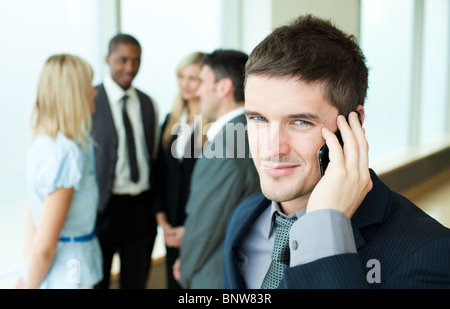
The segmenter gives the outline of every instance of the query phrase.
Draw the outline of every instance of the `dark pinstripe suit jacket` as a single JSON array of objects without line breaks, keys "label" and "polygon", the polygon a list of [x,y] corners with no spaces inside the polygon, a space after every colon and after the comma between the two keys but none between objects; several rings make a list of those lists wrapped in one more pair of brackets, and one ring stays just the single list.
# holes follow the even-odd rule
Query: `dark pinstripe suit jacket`
[{"label": "dark pinstripe suit jacket", "polygon": [[[96,163],[96,171],[100,194],[99,203],[99,211],[103,213],[112,194],[112,190],[115,172],[115,168],[117,159],[117,149],[118,143],[116,131],[110,108],[108,99],[103,84],[99,84],[96,88],[98,92],[95,101],[95,107],[96,111],[93,115],[91,134],[94,140],[97,145],[95,149]],[[152,163],[155,144],[154,138],[155,134],[156,120],[155,112],[152,100],[140,90],[136,89],[140,102],[142,116],[142,120],[148,152],[150,155],[149,167]],[[152,175],[148,175],[151,184],[153,180]]]},{"label": "dark pinstripe suit jacket", "polygon": [[[450,288],[450,231],[428,215],[407,199],[393,192],[371,171],[371,175],[374,186],[356,212],[351,220],[358,254],[345,254],[328,257],[287,269],[279,288]],[[245,236],[254,220],[271,204],[262,194],[255,194],[242,202],[235,210],[230,219],[227,230],[224,252],[223,283],[224,288],[245,288],[245,283],[239,271],[237,256],[237,249],[241,240]],[[379,283],[371,281],[374,264],[367,263],[373,259],[379,260]]]}]

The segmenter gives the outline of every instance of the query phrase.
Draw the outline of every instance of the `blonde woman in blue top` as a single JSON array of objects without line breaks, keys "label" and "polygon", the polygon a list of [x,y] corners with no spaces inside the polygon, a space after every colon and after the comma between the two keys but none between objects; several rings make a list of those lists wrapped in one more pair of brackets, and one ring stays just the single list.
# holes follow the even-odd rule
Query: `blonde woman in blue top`
[{"label": "blonde woman in blue top", "polygon": [[92,68],[87,62],[76,56],[63,54],[50,57],[45,64],[39,80],[37,101],[34,107],[33,128],[33,138],[29,153],[27,165],[27,187],[29,200],[26,209],[25,251],[26,259],[24,271],[16,286],[26,288],[76,288],[91,287],[102,279],[102,266],[101,251],[94,230],[97,210],[98,190],[95,175],[93,145],[90,137],[91,115],[94,111],[93,99],[97,93],[91,85],[93,76]]}]

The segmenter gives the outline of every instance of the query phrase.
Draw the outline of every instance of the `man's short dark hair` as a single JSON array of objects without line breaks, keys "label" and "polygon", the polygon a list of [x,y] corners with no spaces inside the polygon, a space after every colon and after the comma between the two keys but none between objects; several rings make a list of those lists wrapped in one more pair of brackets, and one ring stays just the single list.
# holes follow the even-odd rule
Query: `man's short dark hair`
[{"label": "man's short dark hair", "polygon": [[128,34],[119,33],[112,38],[109,43],[108,55],[112,55],[110,54],[116,49],[117,45],[122,44],[132,44],[137,46],[141,49],[140,43],[139,43],[137,39],[132,36]]},{"label": "man's short dark hair", "polygon": [[216,81],[218,81],[224,78],[230,78],[233,84],[234,88],[234,92],[233,97],[236,102],[244,102],[244,75],[245,65],[248,59],[248,55],[240,51],[232,50],[216,50],[212,53],[207,55],[204,60],[202,65],[207,65],[211,68],[214,73]]},{"label": "man's short dark hair", "polygon": [[340,113],[346,115],[358,106],[364,104],[368,86],[368,70],[365,63],[365,58],[354,36],[345,34],[330,22],[307,14],[298,18],[288,25],[277,28],[256,47],[250,55],[246,67],[245,75],[257,74],[283,77],[290,76],[307,83],[317,83],[322,84],[323,94],[329,103],[337,108]]}]

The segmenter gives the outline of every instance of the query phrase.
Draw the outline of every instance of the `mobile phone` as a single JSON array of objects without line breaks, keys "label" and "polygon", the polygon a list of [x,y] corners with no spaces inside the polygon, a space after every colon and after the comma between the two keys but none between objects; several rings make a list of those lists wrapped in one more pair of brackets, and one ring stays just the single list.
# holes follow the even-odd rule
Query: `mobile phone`
[{"label": "mobile phone", "polygon": [[[329,157],[329,149],[325,142],[325,144],[319,149],[318,154],[318,159],[320,170],[320,171],[322,178],[328,165],[330,160]],[[338,129],[335,133],[335,134],[341,146],[342,148],[343,146],[343,140],[341,134],[339,130]],[[358,111],[354,111],[357,113],[358,117],[360,123],[362,123],[360,114]],[[347,117],[347,123],[348,121],[348,115]]]}]

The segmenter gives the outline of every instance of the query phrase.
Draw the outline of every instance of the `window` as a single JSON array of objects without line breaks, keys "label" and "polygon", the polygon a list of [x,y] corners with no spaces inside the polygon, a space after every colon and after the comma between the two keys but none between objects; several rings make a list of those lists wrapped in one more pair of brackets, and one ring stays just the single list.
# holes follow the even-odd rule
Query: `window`
[{"label": "window", "polygon": [[438,140],[443,137],[446,133],[447,114],[442,111],[446,111],[449,99],[448,94],[449,81],[450,41],[450,2],[446,0],[428,0],[424,2],[422,42],[422,49],[421,84],[420,127],[418,140],[420,144],[424,144]]},{"label": "window", "polygon": [[361,45],[369,67],[369,88],[365,107],[367,115],[365,123],[368,140],[371,146],[369,154],[371,163],[376,162],[378,167],[383,171],[406,159],[416,159],[408,156],[419,154],[426,154],[429,149],[436,149],[434,143],[441,140],[448,134],[446,124],[450,122],[448,114],[449,98],[448,92],[450,43],[449,38],[450,3],[445,0],[420,0],[416,1],[402,0],[393,1],[385,0],[361,0]]},{"label": "window", "polygon": [[371,146],[369,156],[371,160],[398,152],[408,146],[411,93],[411,82],[413,57],[412,53],[414,13],[413,1],[407,0],[390,1],[386,0],[362,0],[361,5],[361,46],[366,57],[367,65],[369,69],[369,87],[365,107],[367,116],[364,125],[366,129],[368,141]]},{"label": "window", "polygon": [[165,114],[170,111],[178,88],[175,72],[176,67],[181,59],[189,53],[196,51],[211,52],[215,49],[223,46],[221,8],[222,0],[192,0],[188,1],[182,0],[152,1],[138,0],[121,1],[121,31],[135,36],[142,46],[142,59],[140,71],[135,81],[136,86],[151,96],[156,102],[159,108],[160,122],[164,120]]}]

